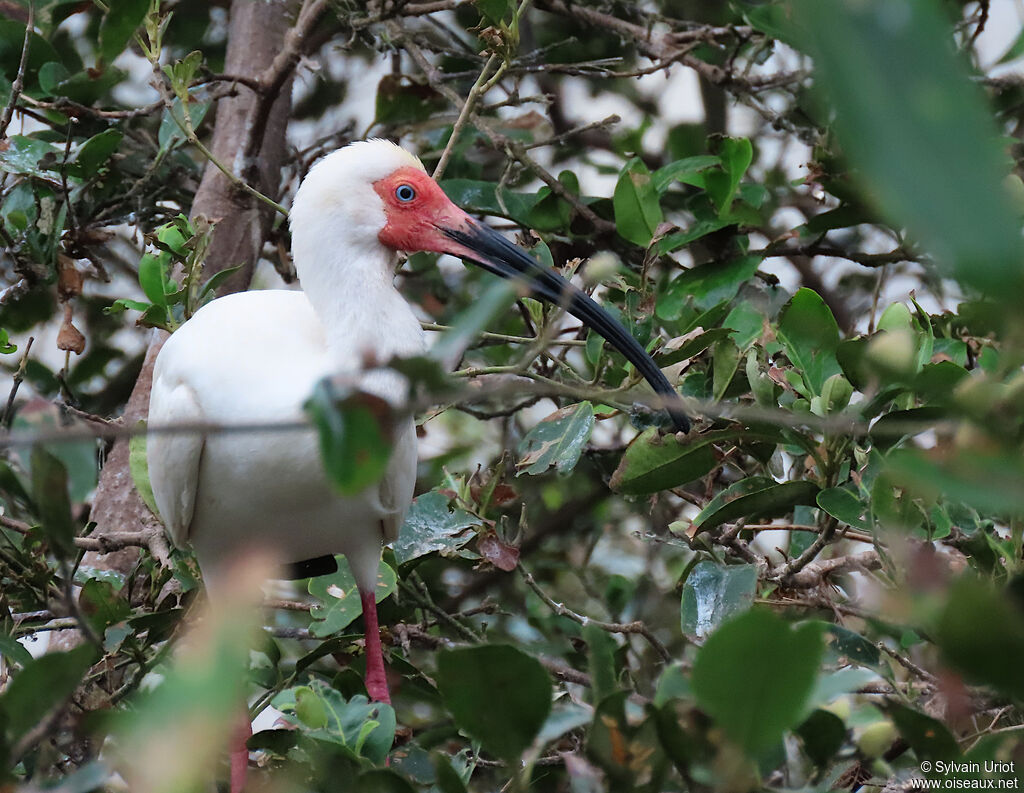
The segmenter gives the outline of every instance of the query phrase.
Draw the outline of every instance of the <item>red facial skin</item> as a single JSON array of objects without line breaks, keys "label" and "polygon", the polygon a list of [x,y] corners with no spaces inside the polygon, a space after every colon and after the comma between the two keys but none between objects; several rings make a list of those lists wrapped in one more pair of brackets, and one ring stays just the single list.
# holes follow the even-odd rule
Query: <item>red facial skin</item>
[{"label": "red facial skin", "polygon": [[[426,251],[463,256],[471,253],[468,249],[447,237],[439,228],[465,229],[470,221],[469,216],[449,199],[434,180],[424,172],[412,166],[406,166],[398,169],[387,177],[374,183],[373,187],[384,203],[387,223],[378,235],[379,242],[393,249],[409,252]],[[417,195],[410,201],[400,201],[396,195],[396,191],[402,184],[411,186]]]}]

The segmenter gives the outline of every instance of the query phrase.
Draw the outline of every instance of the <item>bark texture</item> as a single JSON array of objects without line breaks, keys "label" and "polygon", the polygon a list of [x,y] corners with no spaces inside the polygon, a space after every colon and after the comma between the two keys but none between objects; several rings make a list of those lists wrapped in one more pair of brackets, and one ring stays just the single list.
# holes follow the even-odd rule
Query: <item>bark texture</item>
[{"label": "bark texture", "polygon": [[[266,195],[275,197],[279,194],[281,169],[286,153],[285,134],[291,108],[291,78],[289,74],[272,96],[239,85],[238,95],[219,100],[210,150],[222,163]],[[191,211],[217,222],[206,263],[206,275],[242,264],[242,269],[228,280],[220,294],[247,289],[275,211],[237,187],[213,165],[208,162]],[[258,81],[282,49],[298,9],[297,0],[232,0],[225,72]],[[153,525],[157,521],[136,492],[129,470],[129,442],[120,438],[114,445],[103,468],[91,512],[98,533],[128,530]],[[124,420],[128,426],[147,416],[155,358],[168,334],[155,331],[140,374],[127,405]],[[139,552],[132,548],[112,554],[88,554],[84,564],[125,572],[135,561]],[[249,146],[260,154],[247,163],[241,155]]]}]

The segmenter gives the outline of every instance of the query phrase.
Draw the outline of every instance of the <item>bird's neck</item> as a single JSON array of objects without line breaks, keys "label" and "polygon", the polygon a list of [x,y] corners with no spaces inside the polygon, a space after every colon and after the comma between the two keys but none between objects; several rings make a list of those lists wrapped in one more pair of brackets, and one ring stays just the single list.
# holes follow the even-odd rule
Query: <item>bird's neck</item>
[{"label": "bird's neck", "polygon": [[407,325],[419,327],[411,310],[394,285],[395,253],[373,240],[373,244],[354,244],[347,240],[331,239],[330,234],[318,237],[314,234],[293,239],[293,249],[296,271],[303,289],[323,327],[329,347],[344,359],[338,362],[346,367],[353,365],[364,350],[372,350],[375,355],[389,357],[394,354],[406,354],[410,352],[402,342],[406,334],[399,332]]}]

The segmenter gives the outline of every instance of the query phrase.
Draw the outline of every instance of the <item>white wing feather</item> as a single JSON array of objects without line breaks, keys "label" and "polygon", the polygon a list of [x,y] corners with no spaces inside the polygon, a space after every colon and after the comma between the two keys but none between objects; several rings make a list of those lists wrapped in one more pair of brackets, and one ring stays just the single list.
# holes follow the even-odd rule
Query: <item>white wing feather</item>
[{"label": "white wing feather", "polygon": [[[147,453],[150,477],[155,501],[170,538],[175,545],[180,547],[187,544],[196,501],[200,466],[204,444],[203,436],[191,433],[159,433],[150,436],[147,443]],[[185,384],[172,385],[155,375],[151,398],[149,421],[150,426],[202,423],[204,416],[193,389]]]}]

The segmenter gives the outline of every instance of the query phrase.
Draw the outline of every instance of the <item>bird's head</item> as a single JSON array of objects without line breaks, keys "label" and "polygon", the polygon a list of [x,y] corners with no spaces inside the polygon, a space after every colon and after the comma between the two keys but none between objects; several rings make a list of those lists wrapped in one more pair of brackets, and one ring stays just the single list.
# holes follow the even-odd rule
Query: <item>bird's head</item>
[{"label": "bird's head", "polygon": [[[447,253],[471,262],[496,275],[519,282],[530,294],[561,306],[609,341],[643,374],[655,391],[671,402],[679,398],[651,357],[626,329],[584,293],[496,231],[473,218],[453,203],[425,170],[417,158],[396,145],[382,139],[353,143],[325,157],[311,169],[297,192],[292,211],[293,245],[300,245],[296,229],[303,227],[303,244],[314,248],[332,239],[324,224],[344,224],[348,243],[356,247],[373,245],[394,251]],[[680,408],[669,405],[667,409],[676,429],[686,432],[691,424]]]}]

